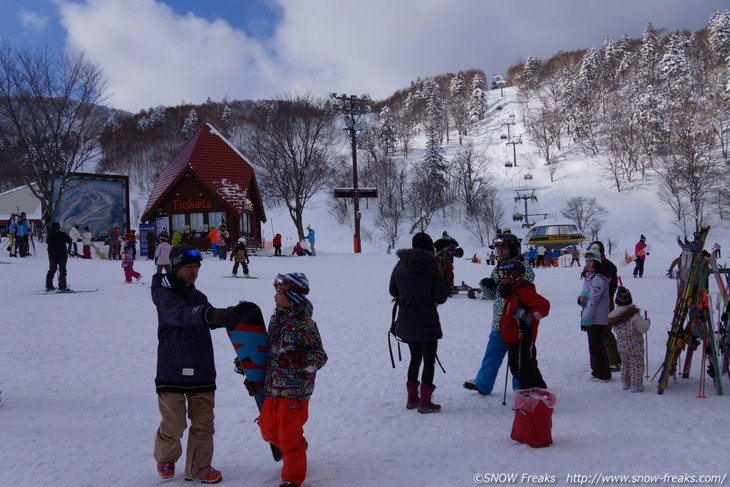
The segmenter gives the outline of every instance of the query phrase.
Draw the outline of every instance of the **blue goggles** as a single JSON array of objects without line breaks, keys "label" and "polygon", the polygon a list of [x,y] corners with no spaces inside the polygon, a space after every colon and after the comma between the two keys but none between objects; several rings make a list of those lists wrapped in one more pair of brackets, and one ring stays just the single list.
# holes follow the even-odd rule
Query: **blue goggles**
[{"label": "blue goggles", "polygon": [[195,249],[190,249],[170,260],[171,265],[175,266],[181,263],[200,263],[202,260],[202,256],[199,250]]}]

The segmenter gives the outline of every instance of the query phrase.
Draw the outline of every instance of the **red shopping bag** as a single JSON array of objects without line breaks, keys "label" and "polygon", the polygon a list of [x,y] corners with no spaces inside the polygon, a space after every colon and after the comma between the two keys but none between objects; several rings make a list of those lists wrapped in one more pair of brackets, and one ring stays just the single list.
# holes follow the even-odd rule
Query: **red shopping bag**
[{"label": "red shopping bag", "polygon": [[552,415],[556,399],[554,394],[544,389],[535,388],[515,391],[514,406],[515,414],[510,438],[535,448],[552,444],[551,430],[552,426]]}]

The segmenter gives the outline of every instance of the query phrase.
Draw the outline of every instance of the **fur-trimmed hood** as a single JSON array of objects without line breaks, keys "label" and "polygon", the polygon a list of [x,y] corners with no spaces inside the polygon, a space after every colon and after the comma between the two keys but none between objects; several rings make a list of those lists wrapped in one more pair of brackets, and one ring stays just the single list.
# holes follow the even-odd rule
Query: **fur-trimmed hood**
[{"label": "fur-trimmed hood", "polygon": [[631,319],[635,314],[639,314],[641,311],[639,308],[632,304],[627,306],[616,306],[613,311],[610,312],[608,316],[608,324],[611,326],[617,326]]}]

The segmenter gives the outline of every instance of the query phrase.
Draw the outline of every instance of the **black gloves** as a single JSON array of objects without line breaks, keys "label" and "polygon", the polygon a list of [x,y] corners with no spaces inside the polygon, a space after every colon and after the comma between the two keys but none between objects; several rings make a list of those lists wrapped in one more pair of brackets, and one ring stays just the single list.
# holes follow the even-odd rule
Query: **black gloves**
[{"label": "black gloves", "polygon": [[496,288],[496,283],[494,279],[489,278],[485,278],[480,281],[480,286],[484,287],[488,289],[492,290]]},{"label": "black gloves", "polygon": [[229,330],[233,330],[238,325],[239,317],[232,306],[227,308],[215,308],[211,307],[206,309],[204,313],[204,321],[213,329],[225,327]]}]

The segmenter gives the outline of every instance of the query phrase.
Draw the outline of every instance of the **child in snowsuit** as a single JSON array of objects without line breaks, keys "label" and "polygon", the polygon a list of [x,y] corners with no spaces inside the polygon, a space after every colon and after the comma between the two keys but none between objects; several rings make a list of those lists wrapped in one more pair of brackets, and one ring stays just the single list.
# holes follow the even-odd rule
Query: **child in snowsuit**
[{"label": "child in snowsuit", "polygon": [[132,282],[132,278],[135,278],[138,282],[142,276],[141,274],[135,271],[133,267],[135,259],[135,251],[136,239],[134,234],[130,232],[126,237],[123,245],[122,258],[122,266],[124,270],[125,279],[128,283]]},{"label": "child in snowsuit", "polygon": [[244,237],[240,237],[237,244],[231,251],[231,255],[230,260],[233,261],[235,257],[235,262],[232,271],[232,277],[236,277],[239,265],[241,265],[245,277],[249,278],[249,268],[248,270],[249,257],[248,255]]},{"label": "child in snowsuit", "polygon": [[309,292],[309,282],[303,273],[278,274],[274,282],[276,307],[268,325],[270,348],[266,369],[265,390],[266,397],[258,423],[263,437],[266,441],[278,447],[283,453],[282,481],[281,486],[299,486],[305,481],[307,465],[307,443],[303,435],[303,427],[308,418],[308,404],[314,388],[316,372],[324,366],[328,358],[323,348],[317,325],[312,318],[313,306],[306,296]]},{"label": "child in snowsuit", "polygon": [[615,302],[616,306],[608,316],[609,324],[615,331],[618,343],[618,348],[622,359],[621,378],[624,391],[629,389],[634,393],[643,391],[644,358],[644,345],[643,334],[647,332],[650,325],[650,320],[641,318],[641,310],[632,303],[632,296],[628,289],[622,286],[617,291]]},{"label": "child in snowsuit", "polygon": [[519,389],[540,388],[547,388],[537,364],[535,343],[540,319],[548,315],[550,307],[549,301],[536,292],[535,285],[523,279],[526,269],[523,263],[517,260],[505,260],[499,262],[498,273],[500,278],[499,285],[499,293],[504,299],[504,305],[500,320],[500,332],[503,342],[507,345],[509,367],[512,374],[519,382]]}]

